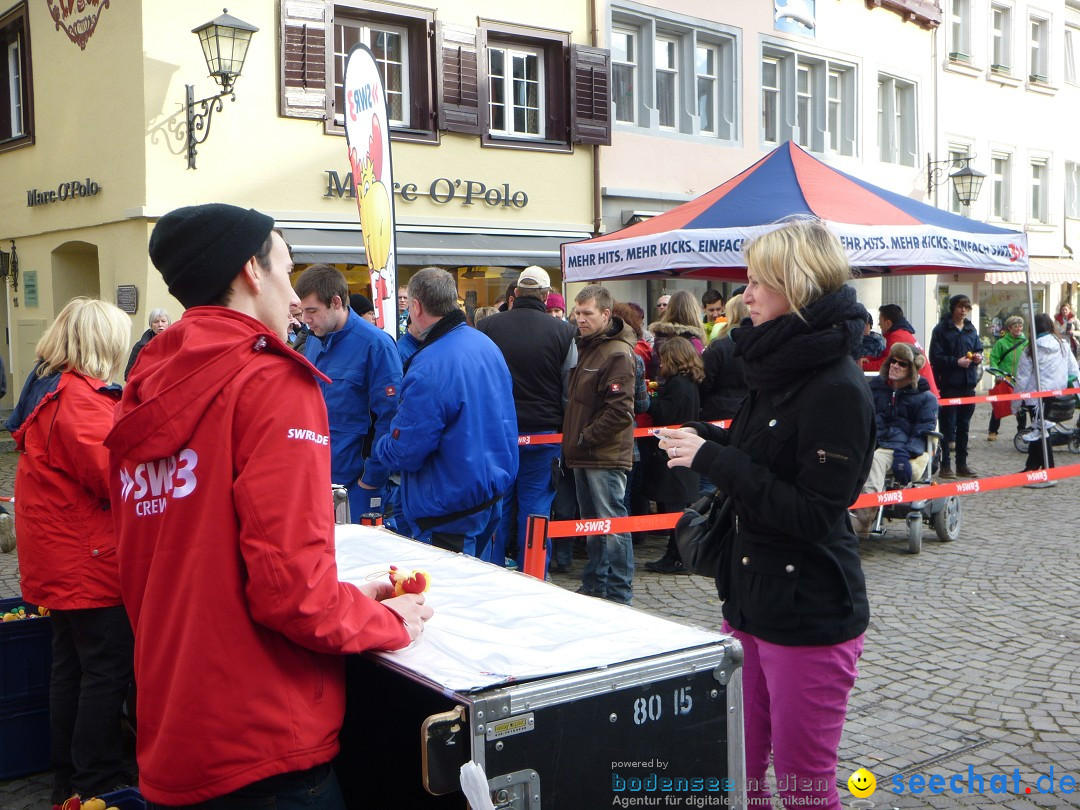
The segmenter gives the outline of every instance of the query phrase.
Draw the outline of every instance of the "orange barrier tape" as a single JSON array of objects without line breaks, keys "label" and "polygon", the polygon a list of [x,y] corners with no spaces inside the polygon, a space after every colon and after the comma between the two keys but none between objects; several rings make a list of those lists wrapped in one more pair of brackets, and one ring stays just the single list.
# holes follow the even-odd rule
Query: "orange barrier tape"
[{"label": "orange barrier tape", "polygon": [[[518,445],[535,445],[561,443],[563,434],[556,433],[554,434],[538,434],[522,435],[518,437]],[[635,428],[633,434],[636,439],[655,435],[656,431],[664,427],[673,428],[681,427],[681,425],[672,425],[670,426],[655,426],[643,428]],[[719,420],[707,422],[725,429],[730,426],[731,420]]]},{"label": "orange barrier tape", "polygon": [[947,406],[976,403],[1035,399],[1066,394],[1080,394],[1080,388],[1068,388],[1043,391],[966,397],[948,398],[938,398],[939,405]]},{"label": "orange barrier tape", "polygon": [[[952,495],[966,495],[1018,487],[1031,483],[1059,480],[1080,476],[1080,464],[1049,469],[930,485],[860,495],[850,508],[873,507],[940,498]],[[620,518],[553,521],[548,524],[548,537],[562,538],[643,531],[667,530],[674,527],[683,512],[677,512]]]}]

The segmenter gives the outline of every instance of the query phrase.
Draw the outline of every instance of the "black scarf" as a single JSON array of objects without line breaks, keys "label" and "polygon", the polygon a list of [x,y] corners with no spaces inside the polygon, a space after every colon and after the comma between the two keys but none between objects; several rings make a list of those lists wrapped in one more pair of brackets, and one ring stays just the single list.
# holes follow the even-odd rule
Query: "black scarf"
[{"label": "black scarf", "polygon": [[730,334],[735,344],[735,356],[743,357],[745,374],[749,388],[764,391],[780,389],[850,353],[861,339],[866,322],[867,311],[857,300],[853,289],[847,286],[816,300],[801,310],[802,318],[792,312],[757,326],[747,326],[748,320]]},{"label": "black scarf", "polygon": [[447,334],[453,328],[466,321],[465,313],[459,309],[455,308],[432,326],[429,332],[417,350],[405,363],[403,367],[403,375],[408,369],[419,352]]}]

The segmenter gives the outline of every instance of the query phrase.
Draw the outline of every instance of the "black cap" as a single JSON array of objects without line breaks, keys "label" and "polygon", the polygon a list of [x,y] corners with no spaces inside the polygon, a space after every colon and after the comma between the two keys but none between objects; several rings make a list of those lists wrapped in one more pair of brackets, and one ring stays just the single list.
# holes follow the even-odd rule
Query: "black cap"
[{"label": "black cap", "polygon": [[370,298],[362,294],[351,294],[349,298],[350,307],[355,311],[357,315],[362,316],[369,312],[373,312],[375,308]]},{"label": "black cap", "polygon": [[149,252],[152,262],[160,272],[171,294],[187,308],[208,304],[218,299],[241,271],[245,263],[257,253],[271,233],[274,223],[272,218],[253,209],[245,209],[232,205],[215,203],[179,208],[163,216],[154,228],[149,243]]}]

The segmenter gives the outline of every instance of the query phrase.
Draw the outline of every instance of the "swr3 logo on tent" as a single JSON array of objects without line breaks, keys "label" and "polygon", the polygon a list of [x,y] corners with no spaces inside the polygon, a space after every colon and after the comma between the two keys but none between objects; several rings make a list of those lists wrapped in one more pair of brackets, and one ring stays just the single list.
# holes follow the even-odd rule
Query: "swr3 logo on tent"
[{"label": "swr3 logo on tent", "polygon": [[122,495],[125,504],[131,496],[135,502],[135,513],[142,516],[164,513],[169,498],[184,498],[196,490],[197,481],[194,471],[198,463],[197,453],[190,449],[184,449],[179,454],[154,461],[141,463],[130,474],[126,465],[120,468]]}]

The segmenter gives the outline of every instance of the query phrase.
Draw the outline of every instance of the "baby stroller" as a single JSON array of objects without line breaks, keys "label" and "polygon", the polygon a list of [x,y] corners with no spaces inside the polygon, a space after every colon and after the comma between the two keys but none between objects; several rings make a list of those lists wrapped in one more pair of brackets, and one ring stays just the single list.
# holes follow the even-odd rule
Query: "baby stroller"
[{"label": "baby stroller", "polygon": [[[878,507],[877,513],[870,527],[870,536],[880,536],[884,534],[884,521],[889,520],[905,520],[908,536],[907,554],[920,554],[925,524],[932,526],[940,541],[949,542],[958,539],[962,522],[961,502],[959,497],[954,494],[947,497],[885,504]],[[897,486],[891,472],[885,476],[885,491],[913,487],[917,488],[930,486],[933,482],[932,477],[940,465],[940,447],[941,433],[934,431],[926,434],[928,453],[930,457],[923,474],[906,486]]]},{"label": "baby stroller", "polygon": [[[1067,445],[1071,453],[1080,454],[1080,426],[1070,427],[1062,423],[1069,421],[1074,417],[1076,408],[1076,395],[1063,395],[1044,398],[1042,424],[1046,428],[1048,445],[1055,447]],[[1030,428],[1017,431],[1013,441],[1015,449],[1020,452],[1027,453],[1031,441],[1038,441],[1040,437],[1038,426],[1039,421],[1033,401],[1023,401],[1020,408],[1028,413]]]}]

